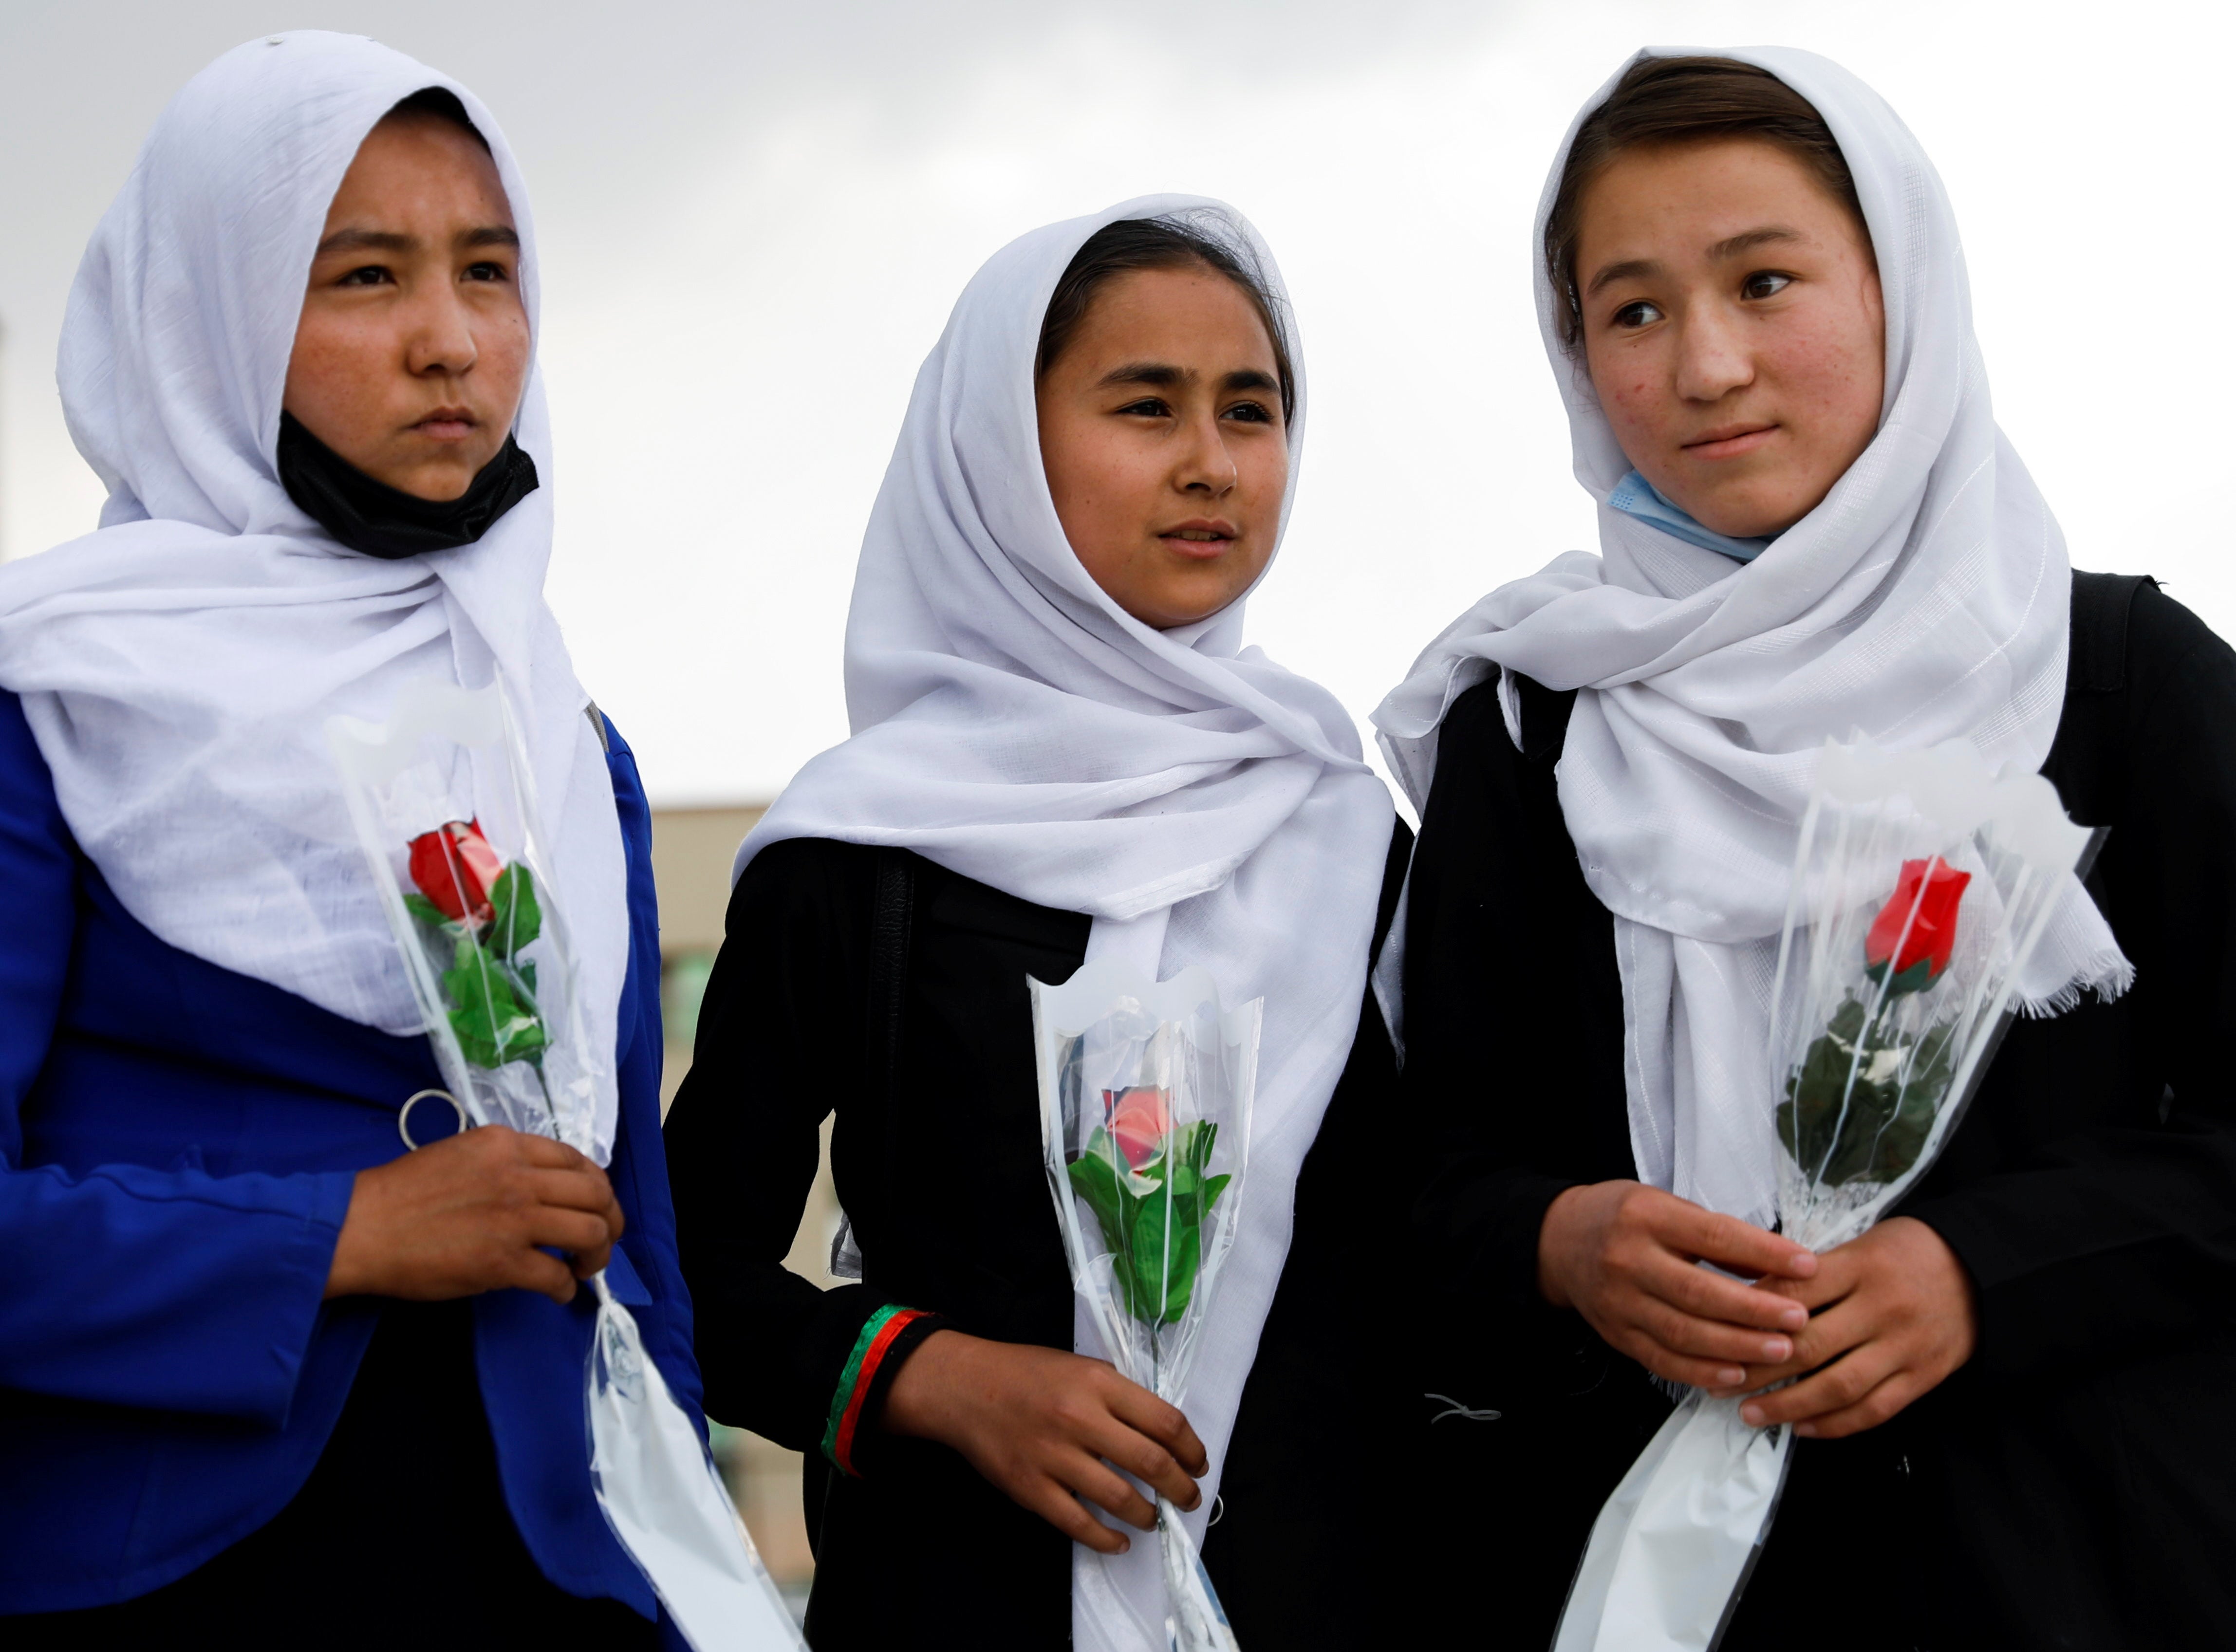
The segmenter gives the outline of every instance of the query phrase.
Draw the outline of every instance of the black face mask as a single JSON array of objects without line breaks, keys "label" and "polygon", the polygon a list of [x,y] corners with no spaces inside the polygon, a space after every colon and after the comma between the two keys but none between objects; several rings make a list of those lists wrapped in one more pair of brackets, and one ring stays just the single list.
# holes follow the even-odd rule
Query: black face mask
[{"label": "black face mask", "polygon": [[279,477],[290,497],[340,543],[356,551],[383,559],[398,559],[424,552],[464,545],[479,539],[498,518],[540,485],[533,461],[509,435],[501,451],[478,472],[465,492],[454,501],[429,501],[400,490],[364,474],[326,445],[290,414],[282,411],[277,447]]}]

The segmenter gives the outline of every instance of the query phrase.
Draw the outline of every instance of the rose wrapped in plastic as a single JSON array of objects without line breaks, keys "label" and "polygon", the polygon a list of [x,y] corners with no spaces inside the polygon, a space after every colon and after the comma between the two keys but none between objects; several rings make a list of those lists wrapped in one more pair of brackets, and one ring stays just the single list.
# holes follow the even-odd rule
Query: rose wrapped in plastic
[{"label": "rose wrapped in plastic", "polygon": [[523,954],[542,937],[543,920],[532,873],[525,865],[503,863],[475,820],[450,820],[411,839],[407,848],[408,872],[415,890],[404,895],[404,905],[425,932],[450,951],[439,980],[450,1026],[466,1061],[477,1068],[496,1069],[515,1061],[529,1063],[541,1078],[541,1057],[550,1039],[536,1000],[536,964]]},{"label": "rose wrapped in plastic", "polygon": [[[1770,1069],[1779,1092],[1764,1099],[1765,1128],[1775,1135],[1778,1228],[1819,1254],[1861,1235],[1928,1170],[1957,1125],[2010,1019],[2040,939],[2062,900],[2088,898],[2075,883],[2101,837],[2068,820],[2051,783],[2036,774],[1993,775],[1970,744],[1956,742],[1904,754],[1827,744],[1800,833],[1770,1008]],[[1557,1631],[1554,1652],[1703,1652],[1717,1644],[1765,1538],[1790,1465],[1791,1430],[1749,1427],[1739,1416],[1740,1400],[1688,1392],[1609,1499],[1595,1525]]]},{"label": "rose wrapped in plastic", "polygon": [[[501,682],[475,691],[428,679],[401,693],[385,725],[336,716],[326,725],[348,808],[444,1079],[463,1122],[500,1125],[560,1140],[602,1162],[597,1119],[618,1108],[612,1054],[589,1034],[573,938],[547,872],[551,863],[530,787],[531,770]],[[698,1433],[645,1349],[640,1328],[600,1273],[589,1282],[599,1300],[585,1378],[590,1478],[601,1511],[695,1652],[786,1652],[802,1644],[789,1613],[760,1566]]]},{"label": "rose wrapped in plastic", "polygon": [[[1246,1152],[1261,1003],[1225,1010],[1215,981],[1200,967],[1154,984],[1108,959],[1084,966],[1060,988],[1031,981],[1045,1163],[1076,1292],[1088,1306],[1114,1364],[1122,1374],[1183,1410],[1189,1367],[1233,1232]],[[1162,1625],[1143,1622],[1110,1568],[1124,1557],[1100,1557],[1087,1609],[1128,1616],[1143,1641],[1183,1652],[1235,1652],[1235,1640],[1180,1511],[1156,1497],[1165,1611]]]},{"label": "rose wrapped in plastic", "polygon": [[1106,1122],[1067,1167],[1070,1186],[1093,1210],[1115,1266],[1116,1279],[1126,1311],[1138,1320],[1175,1324],[1188,1306],[1202,1260],[1202,1226],[1233,1177],[1207,1171],[1219,1135],[1219,1125],[1203,1118],[1174,1127],[1167,1091],[1150,1086],[1134,1086],[1102,1095]]},{"label": "rose wrapped in plastic", "polygon": [[1903,862],[1899,880],[1865,936],[1858,990],[1848,993],[1790,1073],[1778,1113],[1778,1135],[1789,1159],[1827,1188],[1896,1178],[1917,1164],[1955,1076],[1956,1021],[1944,1015],[1920,1027],[1905,1027],[1892,1010],[1897,999],[1930,989],[1951,964],[1960,903],[1971,877],[1935,857]]}]

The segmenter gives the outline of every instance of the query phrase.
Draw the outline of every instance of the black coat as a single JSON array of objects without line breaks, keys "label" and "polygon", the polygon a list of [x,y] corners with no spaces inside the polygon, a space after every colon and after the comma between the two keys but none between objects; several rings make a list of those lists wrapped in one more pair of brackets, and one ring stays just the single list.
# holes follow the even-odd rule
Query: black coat
[{"label": "black coat", "polygon": [[[818,1563],[807,1629],[818,1650],[938,1645],[1042,1652],[1070,1643],[1070,1543],[1009,1499],[945,1446],[860,1432],[850,1478],[821,1454],[833,1395],[863,1326],[888,1302],[924,1310],[971,1335],[1069,1349],[1075,1300],[1042,1160],[1027,977],[1060,984],[1082,962],[1091,920],[1006,896],[906,852],[809,839],[776,844],[755,857],[733,895],[726,940],[700,1010],[696,1056],[666,1128],[683,1267],[693,1293],[708,1415],[806,1452],[806,1515]],[[1345,1181],[1370,1155],[1395,1082],[1390,1044],[1370,1000],[1345,1071],[1298,1184],[1296,1234],[1230,1443],[1206,1561],[1244,1643],[1301,1649],[1360,1646],[1383,1578],[1361,1432],[1369,1415],[1390,1416],[1365,1339],[1329,1326],[1319,1304],[1357,1300],[1384,1255],[1352,1247]],[[835,1108],[832,1168],[864,1260],[865,1282],[822,1290],[783,1267],[816,1169],[819,1126]],[[1375,938],[1394,911],[1407,845],[1399,828]],[[887,1359],[865,1410],[872,1412],[898,1360]]]},{"label": "black coat", "polygon": [[[1725,1649],[2165,1649],[2236,1645],[2236,653],[2149,582],[2076,575],[2073,661],[2058,737],[2044,767],[2075,819],[2113,828],[2088,884],[2139,975],[2124,998],[2015,1025],[1947,1152],[1902,1210],[1934,1226],[1970,1272],[1978,1307],[1978,1346],[1967,1366],[1883,1427],[1843,1441],[1798,1441],[1785,1499]],[[1488,683],[1459,700],[1444,726],[1407,905],[1404,1098],[1430,1139],[1433,1172],[1415,1208],[1424,1248],[1444,1261],[1426,1304],[1422,1387],[1501,1418],[1427,1420],[1445,1405],[1424,1399],[1412,1437],[1424,1631],[1439,1641],[1490,1620],[1494,1646],[1546,1646],[1595,1513],[1669,1407],[1641,1371],[1536,1292],[1536,1240],[1548,1204],[1566,1186],[1635,1176],[1626,1120],[1621,991],[1610,918],[1586,885],[1555,796],[1555,773],[1573,699],[1521,680],[1524,751],[1515,751]]]}]

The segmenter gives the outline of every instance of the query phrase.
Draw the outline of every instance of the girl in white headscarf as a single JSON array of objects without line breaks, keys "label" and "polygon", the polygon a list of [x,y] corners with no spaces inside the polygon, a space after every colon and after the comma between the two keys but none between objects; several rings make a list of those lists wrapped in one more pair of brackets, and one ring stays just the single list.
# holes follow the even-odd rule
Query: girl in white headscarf
[{"label": "girl in white headscarf", "polygon": [[[2235,655],[2147,582],[2072,573],[2051,512],[1993,418],[1952,213],[1932,166],[1888,106],[1836,64],[1768,48],[1716,57],[1641,54],[1586,105],[1554,166],[1539,216],[1541,321],[1573,430],[1576,476],[1600,503],[1600,556],[1573,553],[1490,595],[1439,637],[1376,719],[1424,817],[1404,931],[1404,1080],[1439,1165],[1417,1212],[1445,1290],[1484,1315],[1479,1329],[1440,1339],[1423,1384],[1465,1406],[1419,1497],[1431,1522],[1424,1634],[1455,1630],[1494,1599],[1519,1644],[1548,1638],[1595,1514],[1668,1408],[1659,1379],[1758,1396],[1743,1414],[1801,1437],[1790,1486],[1726,1648],[2222,1644],[2236,1629],[2226,1568],[2236,1448],[2209,1417],[2236,1377],[2236,1098],[2220,1055],[2236,1030]],[[2047,773],[2076,819],[2114,827],[2086,888],[2070,886],[2027,991],[2038,1017],[2014,1030],[1946,1156],[1893,1219],[1818,1259],[1773,1234],[1767,989],[1816,749],[1858,733],[1894,748],[1969,739],[1994,762]]]},{"label": "girl in white headscarf", "polygon": [[[1289,1647],[1361,1645],[1380,1572],[1351,1433],[1367,1419],[1355,1358],[1366,1345],[1333,1317],[1371,1293],[1352,1213],[1391,1185],[1370,1141],[1391,1058],[1377,1016],[1360,1017],[1378,911],[1394,907],[1392,806],[1334,696],[1243,645],[1243,598],[1270,563],[1293,488],[1304,405],[1280,287],[1255,234],[1230,209],[1187,197],[1151,197],[1033,232],[996,253],[970,282],[922,372],[863,547],[845,656],[853,738],[812,760],[745,844],[723,951],[702,1007],[696,1059],[668,1123],[682,1241],[714,1414],[807,1451],[818,1570],[808,1633],[819,1649],[949,1642],[979,1648],[1161,1648],[1165,1610],[1154,1542],[1133,1541],[1114,1594],[1102,1561],[1129,1540],[1094,1510],[1148,1530],[1151,1506],[1112,1464],[1173,1497],[1199,1532],[1222,1502],[1206,1557],[1244,1642]],[[1057,983],[1101,955],[1164,976],[1205,964],[1232,1003],[1264,997],[1263,1045],[1240,1236],[1213,1300],[1185,1416],[1115,1374],[1073,1293],[1042,1160],[1027,977]],[[862,1282],[822,1293],[781,1266],[815,1169],[817,1127],[836,1109],[831,1155]]]},{"label": "girl in white headscarf", "polygon": [[[163,113],[88,251],[67,313],[58,378],[75,439],[109,489],[100,530],[0,571],[0,931],[6,1007],[0,1016],[0,1607],[10,1646],[109,1640],[253,1646],[648,1642],[654,1599],[594,1498],[582,1393],[593,1313],[576,1280],[603,1266],[686,1404],[696,1390],[658,1142],[657,956],[645,804],[628,751],[583,695],[542,591],[552,528],[549,427],[533,364],[538,275],[523,180],[488,110],[457,82],[367,39],[307,32],[251,41],[197,75]],[[477,688],[501,673],[521,714],[593,1036],[615,1051],[590,1158],[557,1142],[488,1128],[404,1154],[399,1109],[441,1082],[322,733],[334,714],[383,720],[402,687],[431,677]]]}]

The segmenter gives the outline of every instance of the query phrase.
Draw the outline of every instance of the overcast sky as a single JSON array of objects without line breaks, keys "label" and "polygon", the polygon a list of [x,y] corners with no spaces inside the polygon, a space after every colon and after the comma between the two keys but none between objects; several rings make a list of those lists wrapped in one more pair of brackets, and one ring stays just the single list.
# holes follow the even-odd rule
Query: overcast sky
[{"label": "overcast sky", "polygon": [[1777,41],[1837,56],[1884,92],[1935,155],[1957,205],[1998,416],[2058,512],[2079,567],[2157,574],[2226,635],[2236,635],[2236,542],[2226,505],[2236,413],[2226,109],[2236,7],[1915,0],[1787,0],[1777,6],[1672,0],[825,0],[799,4],[272,0],[0,2],[0,551],[25,556],[91,527],[100,493],[63,431],[51,373],[62,303],[78,255],[163,101],[207,60],[258,32],[316,26],[370,33],[471,83],[500,117],[531,181],[546,272],[544,361],[556,426],[559,540],[550,590],[584,681],[635,744],[656,802],[764,800],[811,754],[845,735],[838,649],[858,538],[917,366],[970,272],[1015,234],[1142,192],[1187,189],[1233,201],[1267,234],[1293,291],[1313,396],[1298,505],[1280,563],[1253,603],[1252,633],[1276,658],[1332,684],[1362,720],[1430,636],[1485,589],[1592,539],[1590,503],[1570,477],[1565,426],[1529,311],[1529,216],[1552,150],[1577,103],[1638,44]]}]

